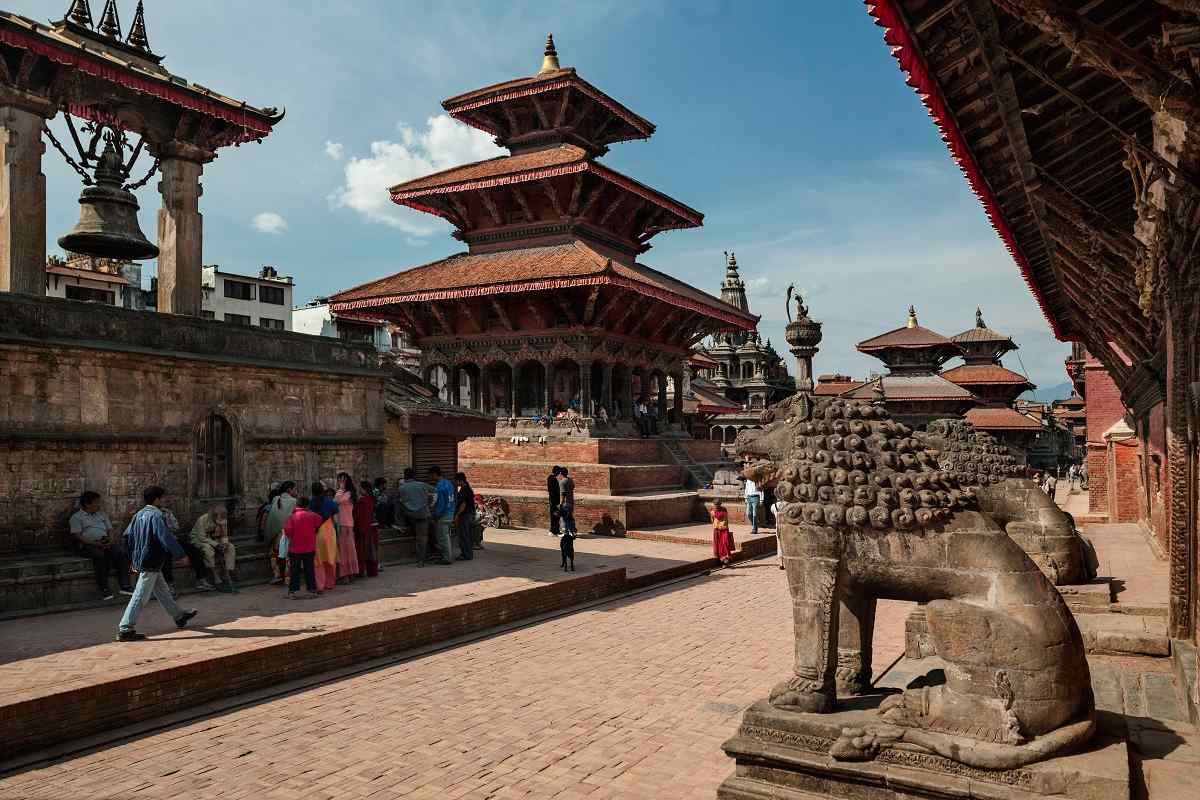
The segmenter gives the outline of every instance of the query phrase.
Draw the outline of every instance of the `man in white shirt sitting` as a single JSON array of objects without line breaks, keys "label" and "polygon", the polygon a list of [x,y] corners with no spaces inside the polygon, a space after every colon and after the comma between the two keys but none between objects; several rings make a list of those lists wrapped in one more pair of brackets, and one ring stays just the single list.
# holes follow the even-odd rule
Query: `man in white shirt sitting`
[{"label": "man in white shirt sitting", "polygon": [[108,600],[114,597],[109,588],[108,573],[110,569],[115,569],[121,594],[132,595],[129,560],[118,538],[113,535],[113,526],[106,514],[100,510],[100,495],[93,491],[86,491],[80,498],[80,509],[69,518],[70,532],[76,540],[80,552],[92,559],[98,588],[102,599]]}]

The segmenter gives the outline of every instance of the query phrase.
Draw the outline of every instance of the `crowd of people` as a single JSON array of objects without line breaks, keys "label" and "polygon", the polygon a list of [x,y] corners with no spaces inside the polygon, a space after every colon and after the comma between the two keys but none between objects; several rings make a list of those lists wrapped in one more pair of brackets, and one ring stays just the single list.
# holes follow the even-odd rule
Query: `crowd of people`
[{"label": "crowd of people", "polygon": [[[418,565],[450,565],[456,560],[471,560],[484,545],[476,521],[476,496],[464,472],[447,479],[438,467],[430,468],[431,482],[417,480],[411,467],[394,491],[389,491],[386,478],[356,481],[347,472],[338,473],[333,487],[318,481],[305,488],[290,480],[274,485],[258,516],[260,538],[267,543],[272,584],[287,586],[287,598],[298,598],[302,580],[308,596],[316,597],[337,586],[380,575],[380,526],[403,524],[414,534]],[[117,641],[137,641],[146,638],[135,629],[143,607],[153,596],[181,629],[197,614],[196,609],[182,610],[176,602],[175,561],[186,558],[195,575],[196,590],[236,593],[237,548],[230,539],[229,513],[224,505],[213,506],[200,515],[186,536],[180,535],[180,524],[168,505],[168,492],[153,485],[143,492],[143,504],[119,537],[96,492],[87,490],[79,497],[77,510],[70,516],[69,527],[80,553],[91,558],[101,599],[114,599],[109,576],[115,573],[120,594],[130,597],[118,629]]]}]

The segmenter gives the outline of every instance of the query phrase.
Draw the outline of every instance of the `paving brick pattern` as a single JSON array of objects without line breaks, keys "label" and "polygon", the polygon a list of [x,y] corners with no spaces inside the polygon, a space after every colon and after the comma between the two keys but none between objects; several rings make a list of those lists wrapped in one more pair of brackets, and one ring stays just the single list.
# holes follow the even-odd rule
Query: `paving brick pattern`
[{"label": "paving brick pattern", "polygon": [[[719,746],[737,728],[740,712],[788,672],[792,646],[788,597],[781,573],[766,559],[542,623],[161,732],[0,780],[0,798],[62,798],[324,798],[686,798],[709,797],[733,767]],[[879,671],[903,650],[903,620],[910,604],[881,602],[875,655]]]}]

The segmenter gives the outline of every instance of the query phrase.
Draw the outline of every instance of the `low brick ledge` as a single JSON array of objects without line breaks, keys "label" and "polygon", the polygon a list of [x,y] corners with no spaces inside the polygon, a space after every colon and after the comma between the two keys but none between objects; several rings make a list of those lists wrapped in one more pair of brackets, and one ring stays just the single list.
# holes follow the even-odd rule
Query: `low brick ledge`
[{"label": "low brick ledge", "polygon": [[[43,748],[301,678],[449,640],[633,590],[716,569],[721,564],[712,558],[689,562],[630,578],[623,567],[510,592],[502,595],[329,632],[295,636],[282,643],[166,667],[159,670],[0,705],[0,762]],[[748,560],[774,551],[774,538],[746,542],[745,549],[734,552],[734,561]]]}]

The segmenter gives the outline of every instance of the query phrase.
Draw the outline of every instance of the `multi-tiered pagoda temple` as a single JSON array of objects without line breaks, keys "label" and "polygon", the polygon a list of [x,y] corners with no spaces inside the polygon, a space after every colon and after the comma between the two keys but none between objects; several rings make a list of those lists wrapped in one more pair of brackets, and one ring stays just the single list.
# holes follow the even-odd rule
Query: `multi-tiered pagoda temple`
[{"label": "multi-tiered pagoda temple", "polygon": [[[469,440],[458,447],[459,464],[471,470],[474,486],[510,490],[506,496],[518,524],[544,524],[544,478],[551,464],[572,464],[580,527],[610,519],[629,526],[688,520],[699,502],[684,486],[706,483],[705,472],[694,463],[719,459],[719,443],[689,440],[682,424],[692,346],[722,331],[754,331],[755,315],[636,261],[659,232],[701,225],[701,213],[599,162],[611,144],[650,137],[655,126],[580,77],[574,68],[561,68],[550,37],[539,73],[452,97],[442,105],[453,118],[493,135],[510,155],[458,167],[391,187],[393,202],[448,219],[468,251],[341,292],[331,298],[331,310],[385,318],[411,332],[425,377],[450,401],[496,415],[498,441]],[[638,438],[631,415],[639,398],[655,409],[659,434],[679,440],[663,444]]]},{"label": "multi-tiered pagoda temple", "polygon": [[669,385],[683,387],[692,345],[721,330],[754,330],[756,316],[637,262],[657,233],[701,225],[701,213],[599,162],[611,143],[650,137],[655,126],[560,64],[550,38],[539,73],[452,97],[442,104],[451,117],[494,135],[510,155],[450,169],[391,188],[393,202],[448,219],[468,251],[347,290],[330,299],[334,309],[384,317],[411,331],[427,378],[455,402],[518,421],[577,408],[588,421],[603,407],[611,419],[628,420],[639,396],[656,405],[661,420],[679,424],[686,391],[668,391]]}]

